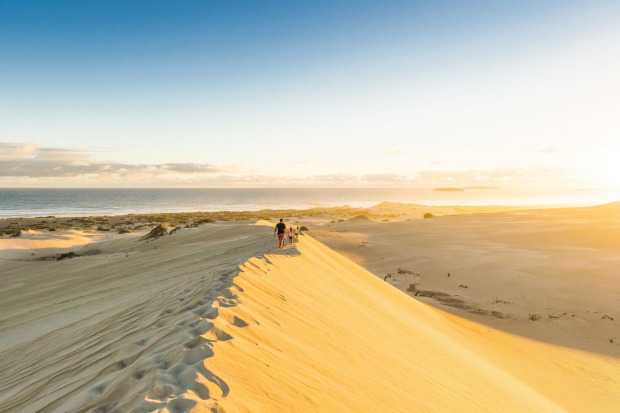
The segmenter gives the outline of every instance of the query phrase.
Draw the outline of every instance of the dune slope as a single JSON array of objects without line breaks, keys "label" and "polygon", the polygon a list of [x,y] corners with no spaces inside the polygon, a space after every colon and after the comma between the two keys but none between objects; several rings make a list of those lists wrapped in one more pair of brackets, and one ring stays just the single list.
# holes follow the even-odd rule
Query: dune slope
[{"label": "dune slope", "polygon": [[[238,274],[238,266],[253,256],[263,254],[275,245],[266,230],[249,223],[221,223],[180,231],[172,235],[150,241],[139,240],[140,234],[115,237],[84,246],[73,244],[79,257],[60,260],[38,258],[58,251],[53,240],[42,249],[14,251],[14,242],[0,259],[0,412],[145,412],[159,410],[179,411],[177,396],[194,387],[206,400],[210,397],[195,382],[193,372],[201,369],[202,361],[212,355],[209,340],[200,337],[214,328],[211,320],[218,316],[213,306],[232,284],[232,278]],[[40,246],[18,245],[22,248]]]},{"label": "dune slope", "polygon": [[497,213],[444,216],[408,222],[340,222],[319,227],[311,232],[314,237],[398,288],[441,309],[482,324],[514,334],[553,344],[620,358],[620,217],[618,203],[596,207],[529,210]]},{"label": "dune slope", "polygon": [[271,229],[245,223],[219,223],[184,231],[152,241],[141,241],[137,235],[113,238],[79,248],[80,257],[58,261],[3,257],[2,262],[0,329],[0,412],[334,412],[550,412],[615,411],[620,400],[620,360],[569,350],[516,337],[452,316],[408,296],[312,238],[304,236],[296,247],[276,252]]},{"label": "dune slope", "polygon": [[505,334],[449,315],[411,298],[309,237],[304,237],[298,248],[301,254],[296,257],[269,255],[267,261],[254,258],[244,265],[242,273],[235,280],[237,306],[226,309],[227,320],[237,320],[237,324],[224,322],[218,327],[232,338],[214,344],[215,356],[208,361],[209,370],[224,379],[231,392],[218,400],[218,406],[229,412],[305,412],[328,411],[351,412],[387,411],[394,412],[524,412],[589,411],[595,405],[598,412],[615,411],[620,400],[618,376],[620,365],[619,361],[567,350]]}]

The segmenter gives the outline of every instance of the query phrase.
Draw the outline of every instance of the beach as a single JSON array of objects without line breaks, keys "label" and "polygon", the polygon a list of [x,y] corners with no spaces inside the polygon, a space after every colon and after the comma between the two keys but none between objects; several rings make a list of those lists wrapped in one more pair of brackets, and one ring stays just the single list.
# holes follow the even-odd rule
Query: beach
[{"label": "beach", "polygon": [[[620,203],[594,207],[542,209],[507,206],[430,206],[385,202],[368,208],[336,208],[83,217],[9,219],[0,221],[0,269],[0,412],[448,412],[616,412],[620,399]],[[280,217],[289,225],[308,228],[294,245],[278,251],[272,228]],[[163,223],[168,235],[145,239],[151,229]]]}]

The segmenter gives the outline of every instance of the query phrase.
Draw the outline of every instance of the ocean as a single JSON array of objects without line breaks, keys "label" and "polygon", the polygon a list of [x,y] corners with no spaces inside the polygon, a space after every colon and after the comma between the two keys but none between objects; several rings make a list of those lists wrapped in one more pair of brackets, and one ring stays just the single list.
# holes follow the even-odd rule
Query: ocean
[{"label": "ocean", "polygon": [[0,189],[0,218],[62,216],[120,215],[134,213],[257,210],[264,209],[305,209],[315,207],[331,207],[336,206],[369,207],[384,201],[436,205],[579,205],[611,202],[620,199],[611,193],[585,193],[578,191],[558,191],[540,190],[520,191],[508,189],[478,189],[459,191],[439,191],[428,188],[318,188],[291,189],[279,188],[209,189],[199,188],[185,189],[128,189]]}]

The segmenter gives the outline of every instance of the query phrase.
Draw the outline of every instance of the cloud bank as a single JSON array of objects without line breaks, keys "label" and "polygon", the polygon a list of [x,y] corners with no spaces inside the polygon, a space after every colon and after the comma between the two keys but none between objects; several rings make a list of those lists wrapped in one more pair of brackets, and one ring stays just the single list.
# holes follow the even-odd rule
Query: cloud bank
[{"label": "cloud bank", "polygon": [[74,187],[149,187],[166,186],[189,187],[390,187],[397,188],[444,187],[534,187],[550,186],[567,181],[567,172],[559,169],[511,169],[449,170],[429,169],[413,171],[409,174],[385,173],[359,174],[346,173],[314,174],[263,174],[258,171],[241,170],[232,166],[223,166],[207,163],[182,163],[134,164],[111,161],[106,162],[94,160],[91,152],[62,148],[40,147],[30,143],[0,143],[0,186],[9,187],[57,187],[61,186]]},{"label": "cloud bank", "polygon": [[43,148],[27,143],[0,143],[0,177],[56,178],[79,178],[83,177],[98,178],[109,178],[113,177],[131,179],[160,178],[167,175],[182,174],[211,174],[224,172],[228,169],[210,164],[182,163],[147,164],[129,164],[125,163],[93,161],[88,153],[64,148]]}]

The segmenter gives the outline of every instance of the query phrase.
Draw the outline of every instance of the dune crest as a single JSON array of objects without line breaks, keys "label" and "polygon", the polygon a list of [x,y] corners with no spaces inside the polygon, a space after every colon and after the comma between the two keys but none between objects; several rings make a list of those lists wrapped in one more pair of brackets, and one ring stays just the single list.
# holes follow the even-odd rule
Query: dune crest
[{"label": "dune crest", "polygon": [[472,412],[491,411],[514,412],[544,412],[587,411],[594,405],[599,412],[613,412],[620,400],[618,375],[620,362],[538,343],[496,331],[452,316],[412,299],[310,237],[304,237],[299,245],[300,256],[268,255],[266,260],[253,258],[243,265],[241,274],[235,280],[239,305],[229,309],[233,320],[243,320],[242,327],[232,322],[222,328],[232,339],[213,343],[214,356],[205,363],[211,371],[225,380],[231,392],[225,397],[216,397],[219,406],[228,412],[305,412],[328,411],[351,412],[382,411],[398,412],[447,411]]}]

